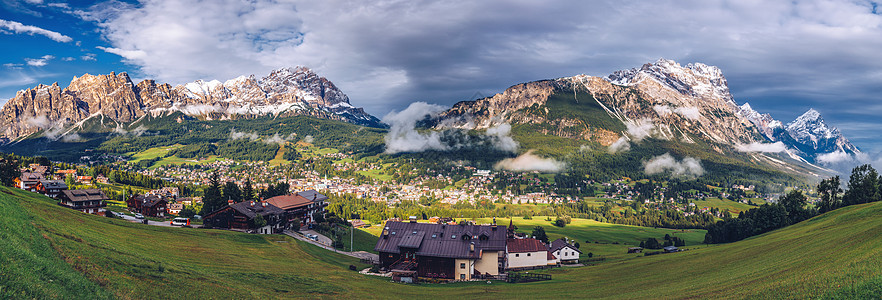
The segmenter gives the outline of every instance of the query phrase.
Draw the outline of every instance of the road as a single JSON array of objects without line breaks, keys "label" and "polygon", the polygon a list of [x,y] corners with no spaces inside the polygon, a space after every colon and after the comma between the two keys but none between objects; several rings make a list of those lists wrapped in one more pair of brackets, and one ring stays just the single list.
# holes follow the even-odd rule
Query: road
[{"label": "road", "polygon": [[[128,215],[116,213],[114,213],[114,215],[128,221],[137,223],[141,223],[144,221]],[[147,220],[147,225],[159,226],[170,227],[180,227],[178,226],[174,226],[170,224],[170,220],[169,222],[161,222],[149,220]]]},{"label": "road", "polygon": [[[305,241],[322,248],[330,251],[334,251],[337,253],[361,259],[369,259],[372,261],[379,261],[379,255],[363,251],[359,251],[351,252],[341,251],[330,247],[331,239],[316,232],[311,230],[306,230],[302,232],[285,231],[284,233],[299,240]],[[314,234],[318,236],[319,241],[315,241],[306,237],[305,234],[306,233]],[[326,243],[318,242],[320,241],[324,241]]]}]

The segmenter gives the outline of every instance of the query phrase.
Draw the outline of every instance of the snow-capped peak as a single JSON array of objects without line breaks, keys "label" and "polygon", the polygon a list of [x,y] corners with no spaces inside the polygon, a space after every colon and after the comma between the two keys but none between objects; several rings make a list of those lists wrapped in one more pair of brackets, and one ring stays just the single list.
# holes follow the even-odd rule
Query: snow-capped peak
[{"label": "snow-capped peak", "polygon": [[730,105],[735,106],[734,99],[729,91],[727,81],[719,68],[701,63],[690,63],[683,66],[672,60],[661,58],[654,63],[645,64],[639,69],[635,68],[613,72],[604,79],[614,84],[629,86],[635,85],[647,79],[653,80],[678,92],[686,95],[715,97],[727,101]]},{"label": "snow-capped peak", "polygon": [[857,148],[846,139],[837,128],[828,126],[817,110],[810,109],[792,122],[786,125],[785,130],[792,138],[798,142],[811,147],[816,152],[829,152],[840,151],[848,153],[855,153],[860,152]]}]

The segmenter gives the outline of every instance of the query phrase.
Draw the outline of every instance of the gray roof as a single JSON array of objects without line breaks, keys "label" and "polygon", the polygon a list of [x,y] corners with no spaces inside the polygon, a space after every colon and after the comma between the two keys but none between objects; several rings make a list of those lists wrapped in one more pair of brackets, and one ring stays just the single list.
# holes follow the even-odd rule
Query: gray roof
[{"label": "gray roof", "polygon": [[324,201],[328,200],[328,197],[314,190],[309,190],[305,191],[299,192],[296,194],[299,195],[309,200],[316,201]]},{"label": "gray roof", "polygon": [[[384,231],[377,243],[375,250],[379,252],[396,253],[401,253],[400,248],[417,248],[416,254],[422,256],[456,258],[479,258],[482,251],[504,251],[506,244],[506,226],[498,226],[495,230],[489,225],[452,225],[429,223],[417,223],[388,221],[385,225]],[[474,244],[475,252],[469,248]],[[464,238],[464,234],[469,234]]]},{"label": "gray roof", "polygon": [[75,202],[84,201],[106,200],[108,199],[102,191],[98,189],[84,189],[80,190],[63,190],[62,193],[68,199]]},{"label": "gray roof", "polygon": [[582,253],[579,249],[574,246],[567,243],[564,239],[560,238],[552,242],[549,246],[549,250],[552,252],[559,250],[567,246],[572,249],[580,253]]},{"label": "gray roof", "polygon": [[248,217],[249,219],[254,218],[258,213],[262,216],[273,215],[280,215],[285,213],[285,211],[271,204],[264,202],[245,201],[245,202],[236,203],[229,206],[233,209]]},{"label": "gray roof", "polygon": [[44,188],[49,189],[67,189],[68,187],[64,181],[58,180],[40,180],[41,185],[42,184]]}]

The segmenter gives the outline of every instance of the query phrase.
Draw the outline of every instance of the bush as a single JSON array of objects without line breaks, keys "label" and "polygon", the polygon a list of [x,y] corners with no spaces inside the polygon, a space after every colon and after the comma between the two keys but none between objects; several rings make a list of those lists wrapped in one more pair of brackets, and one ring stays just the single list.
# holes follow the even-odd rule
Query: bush
[{"label": "bush", "polygon": [[558,218],[557,218],[553,224],[558,227],[562,227],[561,228],[565,227],[567,223],[564,219]]}]

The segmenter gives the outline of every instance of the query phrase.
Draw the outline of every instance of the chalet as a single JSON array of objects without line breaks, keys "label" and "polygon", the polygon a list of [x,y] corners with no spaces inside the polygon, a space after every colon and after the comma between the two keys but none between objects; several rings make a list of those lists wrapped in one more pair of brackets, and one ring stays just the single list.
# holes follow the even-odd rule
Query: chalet
[{"label": "chalet", "polygon": [[511,270],[517,270],[543,268],[557,264],[557,260],[552,253],[550,253],[548,248],[542,241],[532,238],[525,238],[521,239],[507,239],[506,251],[507,261],[506,269]]},{"label": "chalet", "polygon": [[506,226],[488,225],[456,225],[420,223],[413,220],[409,222],[387,222],[377,243],[375,249],[378,253],[381,267],[391,271],[394,276],[398,275],[447,280],[469,280],[498,275],[504,267],[506,236]]},{"label": "chalet", "polygon": [[43,193],[43,194],[52,198],[57,198],[61,191],[69,189],[67,185],[64,181],[58,180],[40,180],[38,184],[37,184],[35,188],[37,192]]},{"label": "chalet", "polygon": [[[203,217],[205,224],[209,224],[215,228],[221,228],[243,230],[254,230],[254,232],[261,234],[268,234],[277,233],[283,231],[287,225],[286,211],[267,202],[246,201],[230,205],[208,214]],[[265,221],[265,225],[258,227],[255,221],[259,215]]]},{"label": "chalet", "polygon": [[102,191],[98,189],[84,189],[80,190],[63,190],[59,196],[59,205],[78,210],[91,214],[102,214],[104,210],[100,208],[107,206],[105,202],[108,199]]},{"label": "chalet", "polygon": [[549,245],[549,251],[556,257],[558,262],[563,263],[578,263],[579,257],[582,252],[577,248],[569,243],[565,240],[561,238],[554,241]]},{"label": "chalet", "polygon": [[166,215],[168,207],[168,202],[164,198],[153,195],[135,195],[127,200],[127,205],[131,211],[140,213],[145,216],[158,217],[163,217]]},{"label": "chalet", "polygon": [[677,252],[679,251],[678,247],[672,246],[667,246],[662,249],[667,253]]},{"label": "chalet", "polygon": [[77,182],[81,184],[91,184],[93,177],[91,176],[78,176],[77,178]]},{"label": "chalet", "polygon": [[632,247],[628,248],[628,253],[641,253],[643,249],[642,247]]},{"label": "chalet", "polygon": [[180,203],[172,203],[168,204],[168,213],[172,215],[177,215],[179,214],[181,210],[183,210],[184,205]]},{"label": "chalet", "polygon": [[286,222],[299,218],[303,225],[315,222],[313,215],[317,213],[323,213],[327,204],[325,201],[329,198],[312,190],[301,192],[295,194],[278,196],[266,199],[267,202],[285,211],[288,219]]},{"label": "chalet", "polygon": [[39,184],[40,180],[44,180],[46,179],[43,174],[39,173],[29,172],[22,172],[20,177],[14,179],[16,185],[21,189],[36,192],[36,186]]}]

